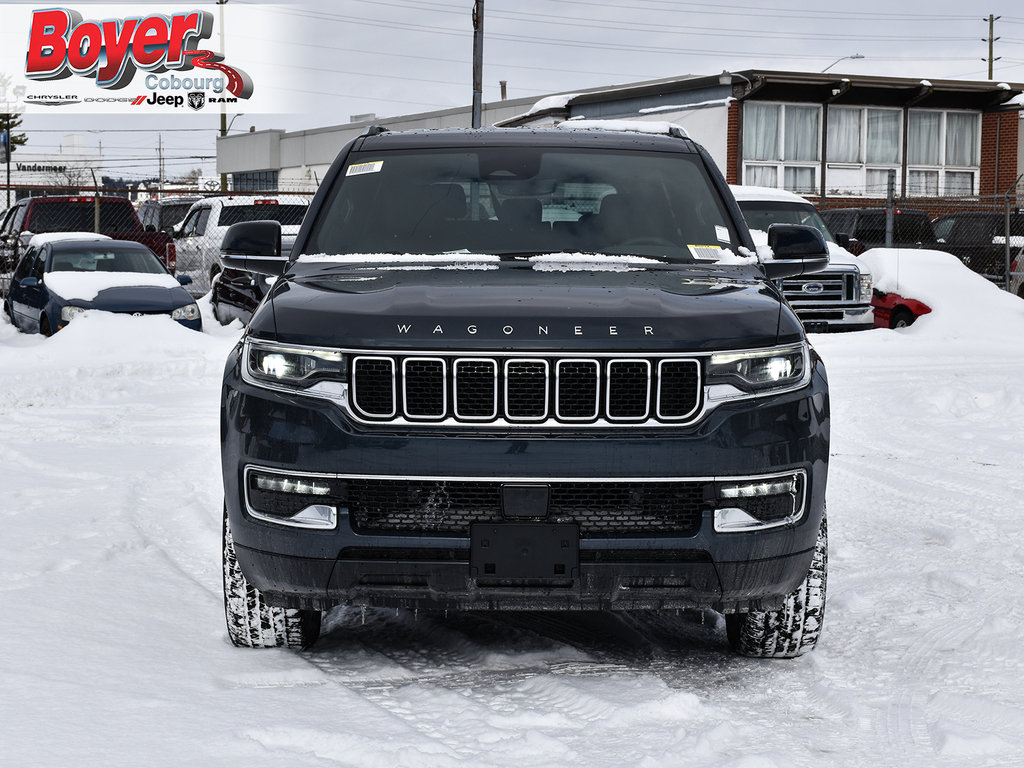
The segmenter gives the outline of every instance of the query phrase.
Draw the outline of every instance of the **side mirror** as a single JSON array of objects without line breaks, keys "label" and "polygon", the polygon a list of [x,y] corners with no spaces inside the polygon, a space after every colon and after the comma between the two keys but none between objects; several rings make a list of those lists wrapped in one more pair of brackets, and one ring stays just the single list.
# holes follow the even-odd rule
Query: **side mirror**
[{"label": "side mirror", "polygon": [[25,277],[20,280],[19,284],[21,288],[25,289],[34,288],[38,288],[40,283],[38,279],[34,277]]},{"label": "side mirror", "polygon": [[177,280],[181,286],[189,285],[193,283],[193,279],[188,275],[178,275]]},{"label": "side mirror", "polygon": [[773,280],[821,271],[828,266],[829,260],[827,245],[820,231],[814,227],[790,224],[771,224],[768,230],[768,244],[774,254],[774,259],[761,263],[768,279]]},{"label": "side mirror", "polygon": [[851,240],[849,234],[845,233],[837,233],[835,236],[836,243],[841,247],[847,250],[850,248]]},{"label": "side mirror", "polygon": [[148,224],[144,226],[144,231],[148,233],[155,233],[157,230],[156,226],[152,224]]},{"label": "side mirror", "polygon": [[230,226],[223,238],[221,246],[221,261],[224,267],[262,274],[279,276],[283,274],[290,258],[282,255],[281,240],[281,226],[279,222],[270,220],[260,221],[241,222]]}]

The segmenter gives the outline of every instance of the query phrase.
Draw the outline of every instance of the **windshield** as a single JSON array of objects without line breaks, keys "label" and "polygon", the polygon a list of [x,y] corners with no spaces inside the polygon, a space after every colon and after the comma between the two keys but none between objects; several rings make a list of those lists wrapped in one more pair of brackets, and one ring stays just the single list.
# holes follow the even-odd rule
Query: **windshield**
[{"label": "windshield", "polygon": [[262,220],[272,220],[277,221],[283,226],[299,226],[309,205],[287,204],[279,204],[273,202],[239,205],[224,205],[219,215],[217,225],[222,226],[229,226],[235,223]]},{"label": "windshield", "polygon": [[551,253],[627,254],[677,262],[722,262],[736,257],[740,243],[734,225],[698,156],[679,153],[524,147],[483,147],[476,149],[425,150],[353,154],[343,176],[315,222],[305,254],[425,254],[458,253],[520,255]]},{"label": "windshield", "polygon": [[780,201],[760,201],[740,200],[739,205],[749,228],[766,232],[771,224],[795,224],[811,226],[817,228],[828,242],[836,242],[816,209],[809,203],[804,203]]},{"label": "windshield", "polygon": [[78,250],[62,250],[54,253],[51,259],[50,272],[124,272],[154,274],[166,273],[165,269],[154,254],[144,247],[130,249],[126,248],[108,249],[99,246],[85,248]]}]

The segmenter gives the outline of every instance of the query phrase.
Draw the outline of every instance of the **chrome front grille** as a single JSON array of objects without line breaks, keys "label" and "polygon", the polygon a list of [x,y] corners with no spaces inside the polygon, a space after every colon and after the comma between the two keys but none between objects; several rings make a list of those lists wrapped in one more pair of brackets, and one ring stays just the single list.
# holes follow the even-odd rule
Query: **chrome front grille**
[{"label": "chrome front grille", "polygon": [[783,281],[783,292],[786,298],[794,308],[809,304],[821,305],[852,304],[857,302],[858,281],[859,275],[854,271],[829,270],[831,271],[811,274]]},{"label": "chrome front grille", "polygon": [[701,362],[696,358],[598,355],[582,357],[544,356],[527,357],[496,354],[477,356],[455,356],[397,353],[386,355],[356,355],[352,360],[350,379],[350,404],[355,415],[369,422],[449,422],[465,424],[580,424],[664,422],[683,423],[698,416],[702,405]]}]

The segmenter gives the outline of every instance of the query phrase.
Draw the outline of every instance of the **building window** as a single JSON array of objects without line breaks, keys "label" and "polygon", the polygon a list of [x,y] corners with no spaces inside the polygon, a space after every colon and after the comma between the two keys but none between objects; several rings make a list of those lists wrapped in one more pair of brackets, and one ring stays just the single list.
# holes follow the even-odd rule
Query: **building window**
[{"label": "building window", "polygon": [[778,188],[780,181],[785,189],[799,193],[813,193],[816,189],[821,138],[821,110],[819,106],[750,102],[744,106],[744,184]]},{"label": "building window", "polygon": [[908,117],[908,193],[916,195],[975,195],[976,181],[980,168],[980,117],[979,113],[927,110],[910,110]]},{"label": "building window", "polygon": [[274,170],[267,170],[266,171],[235,173],[232,174],[232,190],[237,191],[276,191],[278,188],[278,171]]}]

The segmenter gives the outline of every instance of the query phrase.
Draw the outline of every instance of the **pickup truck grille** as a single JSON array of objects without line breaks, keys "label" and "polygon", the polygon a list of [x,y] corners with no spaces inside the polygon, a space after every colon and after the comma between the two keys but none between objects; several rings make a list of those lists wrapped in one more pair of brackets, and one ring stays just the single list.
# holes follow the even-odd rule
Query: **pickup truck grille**
[{"label": "pickup truck grille", "polygon": [[452,422],[462,424],[580,424],[661,422],[682,424],[697,417],[702,403],[701,362],[693,358],[597,355],[582,357],[546,356],[524,357],[491,353],[479,356],[437,356],[424,354],[366,355],[352,358],[350,389],[351,404],[357,416],[368,421]]},{"label": "pickup truck grille", "polygon": [[829,270],[829,271],[783,280],[783,293],[791,305],[798,311],[802,306],[812,305],[816,306],[850,304],[857,303],[858,281],[858,273],[854,271]]},{"label": "pickup truck grille", "polygon": [[[468,536],[472,523],[494,523],[502,521],[502,482],[490,480],[418,480],[365,478],[347,480],[347,511],[354,530],[366,534],[430,534]],[[694,481],[656,482],[639,481],[554,481],[550,483],[550,502],[545,520],[551,522],[576,522],[583,537],[647,535],[693,535],[700,527],[705,484]]]}]

